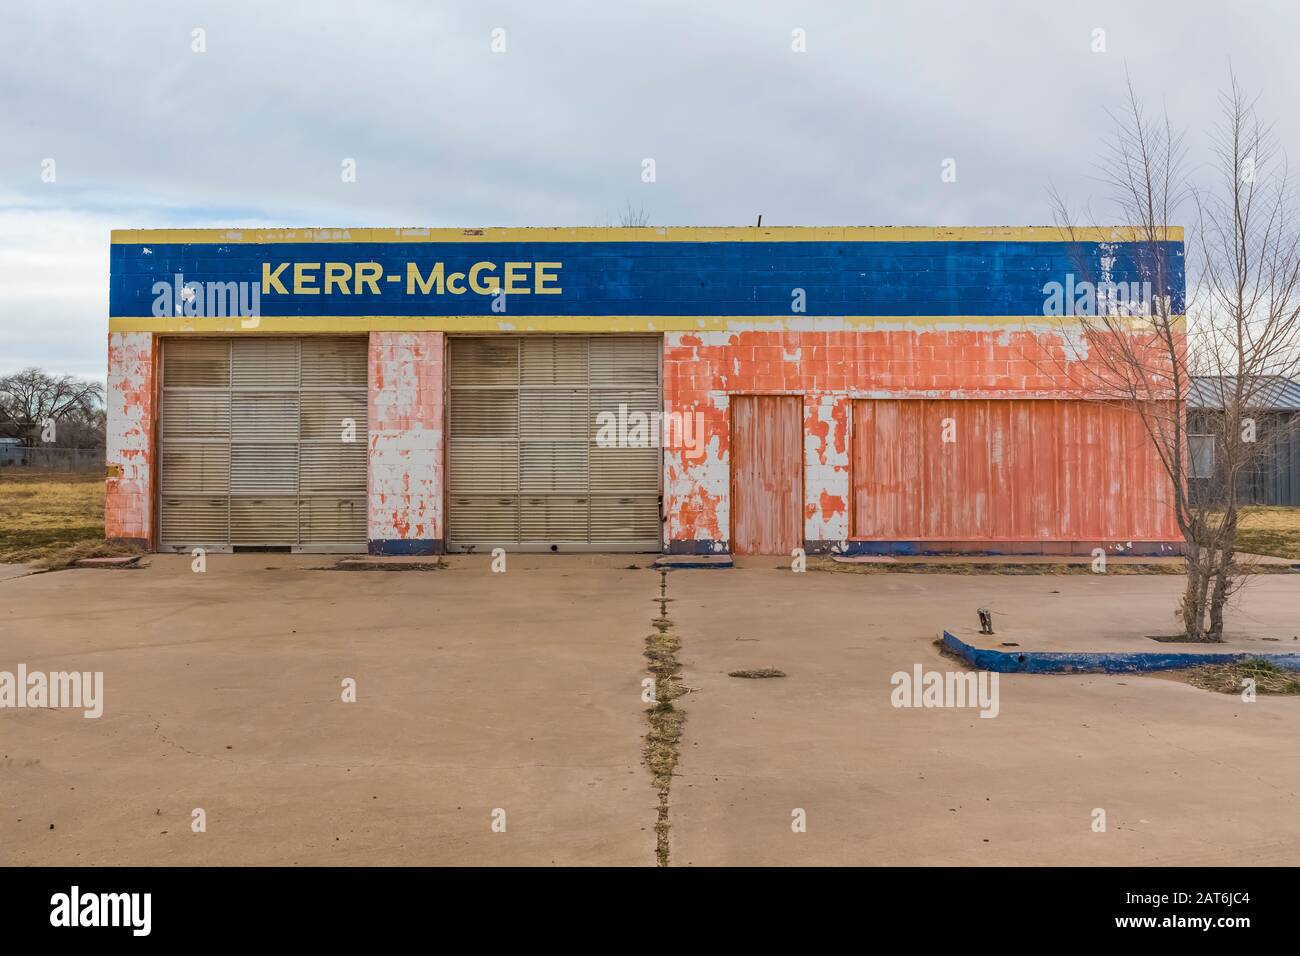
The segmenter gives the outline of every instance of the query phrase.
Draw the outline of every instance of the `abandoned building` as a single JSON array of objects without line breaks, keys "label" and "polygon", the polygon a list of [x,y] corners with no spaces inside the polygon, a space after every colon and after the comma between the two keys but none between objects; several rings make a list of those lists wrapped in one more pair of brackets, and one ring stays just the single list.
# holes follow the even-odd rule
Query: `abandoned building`
[{"label": "abandoned building", "polygon": [[[790,554],[794,549],[856,553],[1086,553],[1097,547],[1154,554],[1177,547],[1168,480],[1133,413],[1093,397],[1071,371],[1072,316],[1044,305],[1085,259],[1116,283],[1143,281],[1131,229],[1093,230],[1067,244],[1055,228],[707,228],[124,230],[112,234],[108,367],[107,535],[158,550],[270,549],[415,554],[488,549]],[[1168,242],[1173,287],[1162,290],[1182,312],[1182,241]]]}]

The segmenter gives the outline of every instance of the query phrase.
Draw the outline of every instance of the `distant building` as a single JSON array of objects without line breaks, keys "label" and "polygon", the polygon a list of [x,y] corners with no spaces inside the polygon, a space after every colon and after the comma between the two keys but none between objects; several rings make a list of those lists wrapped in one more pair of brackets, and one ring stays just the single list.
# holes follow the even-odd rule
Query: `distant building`
[{"label": "distant building", "polygon": [[[1263,443],[1261,453],[1238,479],[1238,498],[1242,504],[1300,506],[1300,383],[1281,377],[1272,377],[1262,385],[1254,417],[1257,440]],[[1220,495],[1226,481],[1220,448],[1225,399],[1235,393],[1236,380],[1231,377],[1198,377],[1193,379],[1188,398],[1189,472],[1193,495],[1203,501],[1212,500]]]},{"label": "distant building", "polygon": [[27,464],[27,450],[23,445],[20,439],[14,438],[0,437],[0,466],[23,465]]}]

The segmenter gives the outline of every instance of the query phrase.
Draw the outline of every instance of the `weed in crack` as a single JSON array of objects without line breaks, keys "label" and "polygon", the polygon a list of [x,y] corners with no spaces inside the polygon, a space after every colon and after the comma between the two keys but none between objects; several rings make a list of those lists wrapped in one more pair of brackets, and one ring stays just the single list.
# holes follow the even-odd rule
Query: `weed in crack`
[{"label": "weed in crack", "polygon": [[655,702],[647,711],[650,728],[646,736],[644,759],[653,779],[653,784],[658,794],[658,809],[656,825],[656,856],[659,866],[668,866],[670,854],[670,795],[672,782],[680,751],[680,741],[686,713],[672,703],[686,691],[679,675],[681,665],[676,656],[681,646],[667,615],[667,572],[661,571],[659,615],[653,622],[654,630],[646,639],[645,657],[649,660],[649,670],[655,679]]}]

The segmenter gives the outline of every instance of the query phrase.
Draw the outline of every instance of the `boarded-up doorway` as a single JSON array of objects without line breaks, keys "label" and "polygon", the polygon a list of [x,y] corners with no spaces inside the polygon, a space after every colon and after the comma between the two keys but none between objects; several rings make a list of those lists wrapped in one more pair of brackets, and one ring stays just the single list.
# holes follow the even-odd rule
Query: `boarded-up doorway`
[{"label": "boarded-up doorway", "polygon": [[798,396],[732,396],[730,401],[731,415],[731,481],[732,551],[737,554],[788,554],[802,544],[802,399]]}]

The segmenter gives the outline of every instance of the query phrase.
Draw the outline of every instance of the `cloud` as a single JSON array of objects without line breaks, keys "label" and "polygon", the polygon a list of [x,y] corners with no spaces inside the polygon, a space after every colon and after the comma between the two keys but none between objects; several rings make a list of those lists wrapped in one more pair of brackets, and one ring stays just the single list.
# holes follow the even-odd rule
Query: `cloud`
[{"label": "cloud", "polygon": [[[1048,183],[1078,201],[1102,192],[1090,176],[1109,108],[1121,102],[1126,64],[1152,106],[1164,105],[1201,145],[1231,59],[1248,88],[1264,91],[1263,114],[1280,119],[1300,94],[1290,46],[1300,22],[1294,3],[1260,3],[1245,17],[1207,0],[1093,3],[1072,10],[1028,0],[991,5],[918,0],[905,4],[745,2],[508,3],[326,2],[51,2],[7,9],[0,55],[0,370],[34,362],[62,371],[103,374],[108,231],[112,227],[235,225],[576,225],[613,223],[629,202],[658,224],[781,224],[1023,224],[1049,221]],[[657,182],[640,182],[641,160],[655,158]],[[40,181],[41,161],[56,160],[57,182]],[[1091,52],[1092,30],[1106,30],[1107,52]],[[492,29],[505,29],[506,53],[491,52]],[[956,160],[957,182],[940,181],[941,162]],[[806,30],[807,53],[791,51],[794,28]],[[339,177],[344,159],[357,161],[357,183]],[[195,29],[202,29],[207,52],[192,51]]]}]

